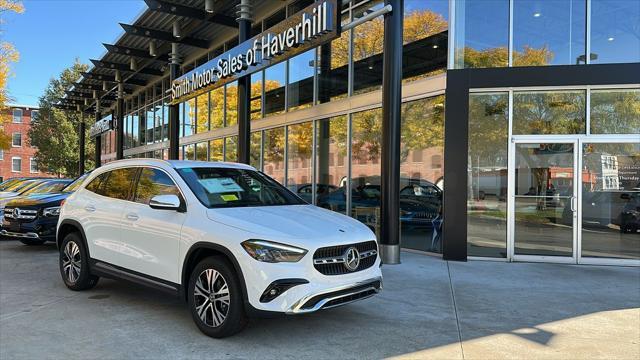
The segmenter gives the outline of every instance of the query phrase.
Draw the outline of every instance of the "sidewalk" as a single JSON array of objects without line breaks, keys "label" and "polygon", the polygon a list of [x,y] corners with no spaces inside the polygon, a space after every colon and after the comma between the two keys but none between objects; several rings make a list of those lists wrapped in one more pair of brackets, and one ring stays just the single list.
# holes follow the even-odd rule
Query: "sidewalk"
[{"label": "sidewalk", "polygon": [[346,306],[309,315],[253,320],[245,331],[231,338],[219,340],[206,337],[197,330],[186,307],[177,299],[149,290],[124,283],[102,279],[96,288],[87,292],[71,292],[65,288],[58,275],[56,246],[28,247],[14,241],[0,241],[0,359],[60,358],[79,359],[143,358],[148,359],[198,358],[284,358],[343,359],[396,357],[400,358],[459,359],[542,358],[573,358],[640,359],[640,269],[635,268],[489,262],[447,262],[437,258],[406,252],[402,253],[403,264],[383,267],[385,290],[376,297]]}]

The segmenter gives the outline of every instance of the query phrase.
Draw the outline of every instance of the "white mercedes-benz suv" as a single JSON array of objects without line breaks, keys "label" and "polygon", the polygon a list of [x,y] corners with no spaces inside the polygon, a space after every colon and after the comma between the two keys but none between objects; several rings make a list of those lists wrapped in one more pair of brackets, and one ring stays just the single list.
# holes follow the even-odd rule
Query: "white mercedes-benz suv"
[{"label": "white mercedes-benz suv", "polygon": [[376,236],[367,226],[352,218],[308,204],[277,182],[248,165],[229,163],[133,159],[112,162],[94,171],[77,192],[68,197],[61,208],[57,231],[60,272],[67,287],[73,290],[85,290],[94,287],[100,277],[117,278],[167,291],[181,296],[187,301],[195,322],[202,332],[213,337],[229,336],[241,330],[250,316],[281,313],[298,314],[334,307],[372,296],[382,289],[382,278]]}]

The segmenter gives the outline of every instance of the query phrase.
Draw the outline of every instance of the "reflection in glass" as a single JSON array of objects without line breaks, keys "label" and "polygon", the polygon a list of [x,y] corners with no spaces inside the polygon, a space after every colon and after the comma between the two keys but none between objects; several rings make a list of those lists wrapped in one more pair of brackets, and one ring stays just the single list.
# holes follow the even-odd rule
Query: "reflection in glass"
[{"label": "reflection in glass", "polygon": [[183,125],[184,129],[184,136],[188,136],[194,134],[195,130],[196,103],[196,99],[192,98],[184,102],[185,106],[184,113],[184,121]]},{"label": "reflection in glass", "polygon": [[467,244],[469,256],[494,257],[506,257],[507,192],[508,114],[508,93],[469,94],[469,160],[467,214]]},{"label": "reflection in glass", "polygon": [[[348,116],[343,115],[333,118],[320,120],[317,122],[316,147],[317,164],[316,175],[316,205],[325,208],[345,214],[346,212],[346,194],[348,153],[347,152],[348,139],[347,132],[347,122]],[[312,195],[307,195],[306,201]]]},{"label": "reflection in glass", "polygon": [[532,0],[514,0],[513,43],[514,48],[513,59],[513,66],[525,66],[564,65],[585,63],[586,14],[586,0],[558,0],[554,1]]},{"label": "reflection in glass", "polygon": [[591,0],[591,63],[623,63],[640,62],[640,1],[634,0]]},{"label": "reflection in glass", "polygon": [[251,74],[251,101],[250,106],[251,112],[250,119],[253,120],[260,119],[262,116],[262,79],[263,73],[262,71]]},{"label": "reflection in glass", "polygon": [[[384,22],[383,17],[377,17],[356,27],[353,32],[353,77],[353,93],[358,94],[374,90],[379,89],[382,83],[382,57],[384,34]],[[370,9],[375,10],[383,6],[383,2],[378,0],[373,0],[358,9],[352,16],[356,18],[363,16],[363,12],[368,12]]]},{"label": "reflection in glass", "polygon": [[235,81],[225,85],[226,93],[225,104],[226,102],[226,109],[225,120],[226,118],[225,126],[232,126],[237,124],[237,106],[238,90],[237,81]]},{"label": "reflection in glass", "polygon": [[265,116],[277,114],[284,112],[285,106],[285,61],[265,69],[265,78],[264,89],[265,93],[264,106]]},{"label": "reflection in glass", "polygon": [[264,131],[264,140],[263,163],[263,172],[282,184],[284,184],[284,160],[285,138],[285,127],[280,127],[278,128],[270,129]]},{"label": "reflection in glass", "polygon": [[513,117],[513,134],[523,135],[528,134],[585,134],[585,122],[586,96],[585,91],[546,91],[514,92],[513,99],[514,112]]},{"label": "reflection in glass", "polygon": [[607,89],[605,90],[592,90],[590,104],[590,130],[592,134],[640,134],[640,89]]},{"label": "reflection in glass", "polygon": [[315,53],[315,48],[293,57],[289,61],[289,81],[287,94],[288,98],[288,110],[293,110],[311,106],[313,100],[313,96]]},{"label": "reflection in glass", "polygon": [[630,259],[640,259],[640,143],[617,144],[605,143],[583,144],[582,195],[582,256]]},{"label": "reflection in glass", "polygon": [[447,40],[449,0],[404,0],[403,36],[403,78],[406,82],[445,72],[446,66],[448,45]]},{"label": "reflection in glass", "polygon": [[197,113],[196,124],[196,132],[201,133],[205,132],[209,130],[209,94],[205,93],[197,97],[197,110],[196,115]]},{"label": "reflection in glass", "polygon": [[318,64],[317,68],[318,76],[318,103],[324,103],[333,100],[347,97],[348,89],[348,71],[349,37],[350,31],[343,31],[339,37],[330,43],[321,46],[318,55]]},{"label": "reflection in glass", "polygon": [[208,159],[208,146],[207,142],[201,142],[196,145],[196,160],[201,161],[207,161]]},{"label": "reflection in glass", "polygon": [[216,140],[211,140],[209,143],[209,153],[210,161],[224,161],[224,139],[214,139]]},{"label": "reflection in glass", "polygon": [[146,109],[146,140],[147,144],[152,144],[154,140],[153,136],[154,136],[153,128],[154,130],[154,121],[155,115],[153,106],[147,106]]},{"label": "reflection in glass", "polygon": [[224,127],[224,110],[225,106],[224,99],[225,101],[224,93],[225,87],[220,87],[215,89],[210,92],[209,106],[210,112],[210,129],[213,130],[218,129]]},{"label": "reflection in glass", "polygon": [[379,236],[380,212],[380,179],[381,173],[380,156],[382,132],[382,113],[381,108],[356,113],[352,114],[352,123],[351,160],[352,164],[351,175],[351,215],[364,223]]},{"label": "reflection in glass", "polygon": [[572,203],[574,195],[574,144],[551,144],[537,143],[535,144],[516,144],[515,187],[515,215],[514,246],[516,255],[573,256],[573,220]]},{"label": "reflection in glass", "polygon": [[250,165],[259,170],[261,170],[261,160],[262,138],[262,131],[257,131],[252,133],[251,132],[250,145]]},{"label": "reflection in glass", "polygon": [[403,247],[440,253],[442,248],[441,233],[442,218],[441,213],[443,173],[444,111],[444,95],[405,103],[402,105],[400,185],[400,202],[401,242]]},{"label": "reflection in glass", "polygon": [[287,187],[310,203],[312,202],[311,195],[312,165],[312,152],[313,122],[307,122],[299,124],[288,126],[287,171]]},{"label": "reflection in glass", "polygon": [[473,68],[504,67],[508,66],[508,42],[509,20],[509,1],[499,0],[458,0],[455,7],[456,14],[454,47],[455,47],[454,68]]},{"label": "reflection in glass", "polygon": [[187,160],[195,160],[195,144],[189,144],[191,145],[186,145],[184,148],[184,159]]},{"label": "reflection in glass", "polygon": [[225,161],[230,162],[237,162],[237,136],[231,136],[233,137],[229,137],[225,138]]}]

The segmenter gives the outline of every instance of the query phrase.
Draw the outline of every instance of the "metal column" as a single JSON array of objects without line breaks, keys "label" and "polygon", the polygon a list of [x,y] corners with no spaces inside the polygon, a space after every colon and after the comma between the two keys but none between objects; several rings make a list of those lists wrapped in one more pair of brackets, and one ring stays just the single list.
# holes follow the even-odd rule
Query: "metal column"
[{"label": "metal column", "polygon": [[[169,105],[169,113],[168,130],[169,146],[168,159],[175,160],[179,159],[179,108],[178,104]],[[172,43],[172,51],[170,61],[170,85],[179,75],[180,68],[179,63],[178,43]]]},{"label": "metal column", "polygon": [[[101,166],[101,135],[97,135],[96,137],[95,135],[95,167],[96,169]],[[96,100],[96,106],[95,121],[96,123],[101,120],[100,119],[100,107],[99,100]]]},{"label": "metal column", "polygon": [[85,171],[85,130],[85,114],[83,110],[81,113],[81,120],[79,123],[78,131],[79,133],[79,162],[78,171],[80,177]]},{"label": "metal column", "polygon": [[119,160],[124,158],[123,154],[124,146],[124,108],[123,87],[122,83],[118,83],[117,97],[116,120],[116,159]]},{"label": "metal column", "polygon": [[[238,139],[237,162],[241,163],[250,164],[250,144],[251,122],[250,114],[251,88],[250,75],[246,75],[238,79],[237,113],[238,115]],[[238,43],[242,43],[250,37],[251,27],[251,8],[248,0],[242,0],[238,7],[238,26],[239,30]]]},{"label": "metal column", "polygon": [[400,165],[401,108],[402,57],[403,43],[403,0],[386,0],[385,3],[392,6],[392,11],[384,15],[384,28],[382,110],[383,114],[382,135],[382,160],[380,226],[380,248],[383,262],[387,264],[400,264],[400,222],[399,215]]}]

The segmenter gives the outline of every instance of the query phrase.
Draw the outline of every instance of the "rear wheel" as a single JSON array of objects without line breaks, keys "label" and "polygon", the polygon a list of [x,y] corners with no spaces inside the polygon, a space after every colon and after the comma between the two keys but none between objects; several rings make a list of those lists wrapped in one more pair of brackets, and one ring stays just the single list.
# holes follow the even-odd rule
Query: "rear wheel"
[{"label": "rear wheel", "polygon": [[80,236],[76,233],[70,233],[64,238],[60,248],[59,265],[61,275],[66,286],[70,289],[76,291],[91,289],[97,284],[99,277],[90,274],[88,257],[88,253]]},{"label": "rear wheel", "polygon": [[18,240],[22,243],[29,246],[34,245],[41,245],[45,243],[45,240],[27,239],[23,239],[25,238]]},{"label": "rear wheel", "polygon": [[188,290],[188,301],[194,322],[203,333],[214,338],[220,338],[232,335],[240,331],[246,326],[247,320],[244,310],[241,287],[234,270],[227,260],[221,257],[214,256],[203,259],[191,273]]}]

